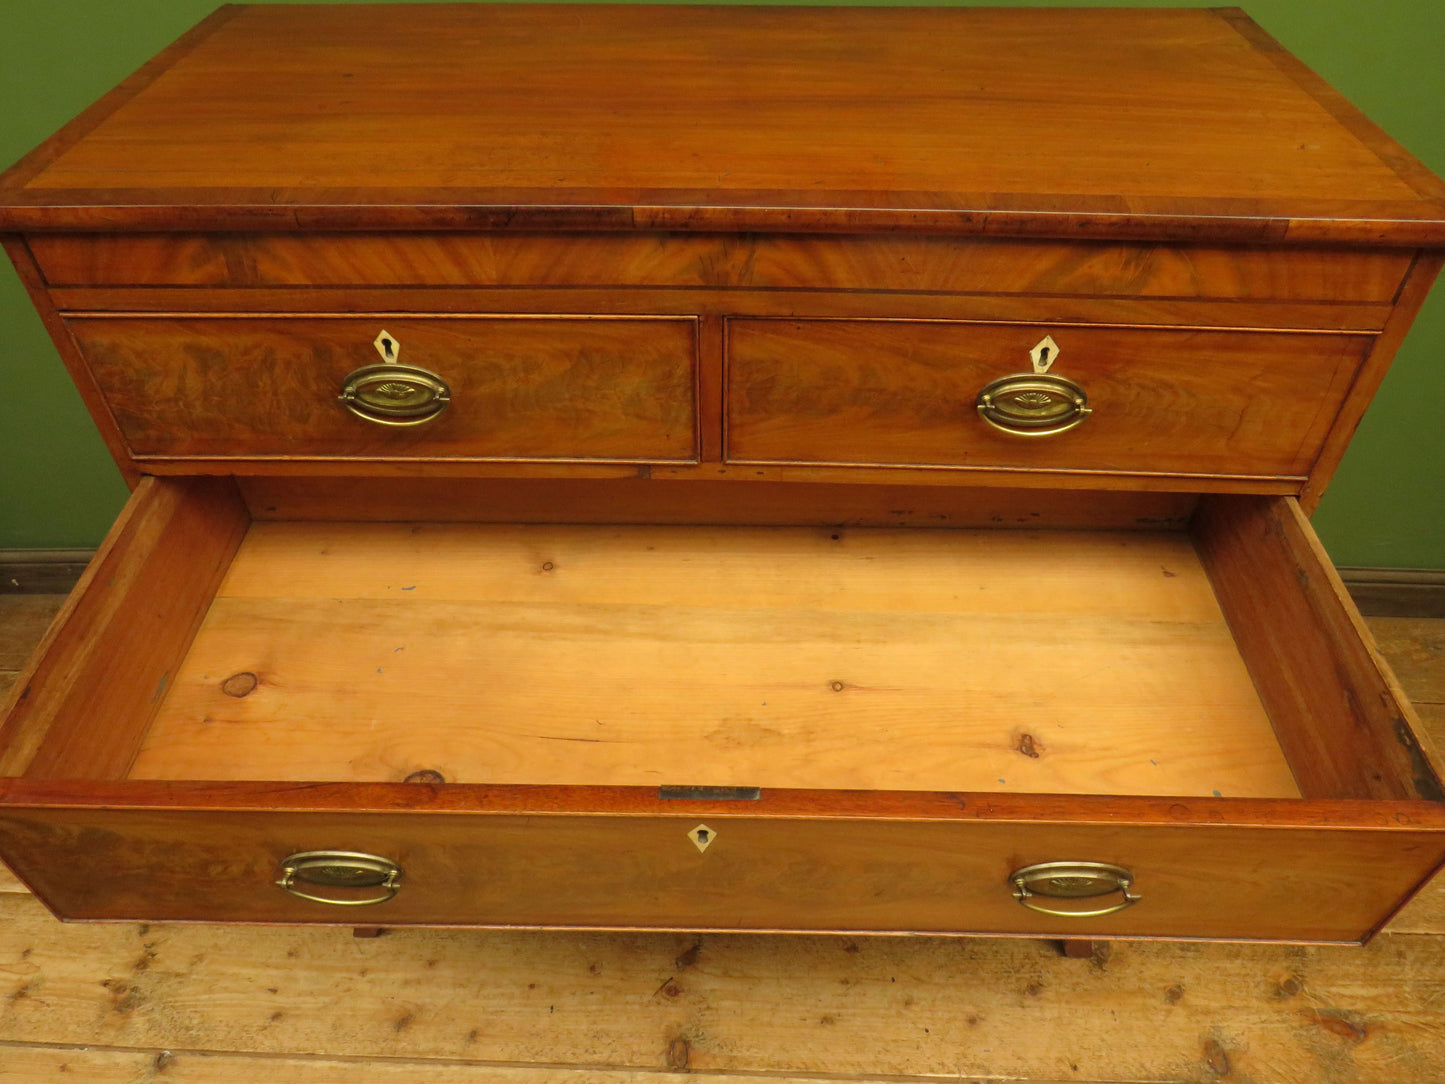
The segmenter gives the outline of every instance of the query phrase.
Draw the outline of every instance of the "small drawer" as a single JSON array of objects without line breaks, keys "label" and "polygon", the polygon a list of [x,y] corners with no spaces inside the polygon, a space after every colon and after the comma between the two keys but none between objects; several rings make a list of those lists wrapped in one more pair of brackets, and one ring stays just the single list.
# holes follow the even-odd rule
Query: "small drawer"
[{"label": "small drawer", "polygon": [[1409,251],[1139,244],[916,235],[856,236],[621,232],[600,233],[449,232],[367,233],[33,234],[26,241],[49,285],[60,287],[499,287],[637,287],[863,291],[1238,300],[1390,304],[1412,263]]},{"label": "small drawer", "polygon": [[[941,321],[736,319],[728,323],[726,455],[734,463],[1008,469],[1302,480],[1308,472],[1374,338],[1365,334],[970,323]],[[1002,377],[1033,373],[1032,351],[1050,350],[1048,374],[1077,387],[1084,411],[1073,428],[1005,431],[986,422],[979,409],[980,393]]]},{"label": "small drawer", "polygon": [[560,927],[932,932],[1088,937],[1199,937],[1355,941],[1366,938],[1445,856],[1445,795],[1401,699],[1292,498],[1202,497],[1188,530],[1005,530],[256,520],[231,479],[144,480],[16,690],[0,732],[0,856],[63,918]]},{"label": "small drawer", "polygon": [[[695,387],[696,321],[691,318],[456,316],[421,318],[381,315],[363,317],[298,316],[70,317],[66,321],[136,462],[205,459],[528,460],[690,462],[696,459]],[[344,399],[353,372],[392,363],[399,379],[387,381],[391,369],[374,369],[355,412]],[[420,414],[399,416],[386,410],[386,393],[403,406],[420,399]],[[418,389],[414,368],[434,375],[440,386]]]}]

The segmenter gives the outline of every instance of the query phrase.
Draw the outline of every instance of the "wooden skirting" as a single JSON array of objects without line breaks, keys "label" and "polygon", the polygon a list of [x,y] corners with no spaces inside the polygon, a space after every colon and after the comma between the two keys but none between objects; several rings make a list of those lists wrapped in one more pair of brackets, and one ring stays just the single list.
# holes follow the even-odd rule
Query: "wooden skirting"
[{"label": "wooden skirting", "polygon": [[[1339,570],[1356,604],[1365,616],[1404,617],[1445,617],[1445,570],[1346,567]],[[0,594],[42,594],[65,593],[71,590],[93,553],[90,549],[0,549]]]},{"label": "wooden skirting", "polygon": [[1445,570],[1358,568],[1340,568],[1340,574],[1356,604],[1364,615],[1384,617],[1445,617]]},{"label": "wooden skirting", "polygon": [[0,594],[56,594],[67,593],[71,590],[94,553],[94,549],[0,549]]}]

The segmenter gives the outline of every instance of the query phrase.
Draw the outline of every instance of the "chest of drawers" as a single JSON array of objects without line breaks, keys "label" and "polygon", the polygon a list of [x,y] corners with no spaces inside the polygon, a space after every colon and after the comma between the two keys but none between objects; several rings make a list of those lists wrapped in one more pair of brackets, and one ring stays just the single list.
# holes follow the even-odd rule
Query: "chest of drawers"
[{"label": "chest of drawers", "polygon": [[62,918],[1359,941],[1369,936],[1445,858],[1440,770],[1306,520],[1438,269],[1445,244],[1445,188],[1237,12],[622,8],[466,6],[224,8],[0,179],[0,231],[134,495],[17,689],[0,733],[0,854]]}]

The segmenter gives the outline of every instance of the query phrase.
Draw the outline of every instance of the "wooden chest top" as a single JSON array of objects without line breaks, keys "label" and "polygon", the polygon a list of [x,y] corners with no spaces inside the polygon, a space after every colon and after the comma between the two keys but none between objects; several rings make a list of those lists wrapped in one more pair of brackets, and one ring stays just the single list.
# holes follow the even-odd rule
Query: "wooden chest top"
[{"label": "wooden chest top", "polygon": [[1237,10],[850,9],[463,5],[225,7],[0,179],[0,229],[610,228],[619,229],[893,230],[1093,238],[1426,244],[1445,243],[1445,187]]}]

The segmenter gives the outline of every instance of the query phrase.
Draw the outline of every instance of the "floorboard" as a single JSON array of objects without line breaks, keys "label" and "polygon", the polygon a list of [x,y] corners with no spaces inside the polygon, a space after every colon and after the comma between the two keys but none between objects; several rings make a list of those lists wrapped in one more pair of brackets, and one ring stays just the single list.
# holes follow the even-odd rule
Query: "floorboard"
[{"label": "floorboard", "polygon": [[[712,1083],[758,1074],[777,1084],[810,1080],[1137,1084],[1225,1081],[1277,1084],[1436,1084],[1445,1078],[1445,880],[1426,889],[1371,945],[1361,948],[1116,942],[1090,959],[1065,959],[1050,942],[991,940],[423,931],[393,931],[365,940],[335,929],[59,924],[14,880],[0,876],[0,1081],[295,1081],[305,1084],[365,1080],[531,1084],[638,1084],[683,1071]],[[1445,747],[1445,621],[1389,618],[1370,622],[1428,728]],[[6,609],[0,598],[0,645],[38,638],[59,600]],[[22,664],[5,655],[0,680]]]},{"label": "floorboard", "polygon": [[361,941],[333,929],[56,924],[27,895],[0,896],[1,1041],[278,1055],[300,1052],[373,1058],[429,1058],[499,1065],[865,1077],[1127,1081],[1250,1080],[1305,1084],[1333,1081],[1430,1081],[1445,1078],[1444,940],[1432,937],[1384,936],[1365,949],[1119,943],[1091,960],[1068,960],[1047,942],[1001,940],[400,931]]},{"label": "floorboard", "polygon": [[[258,1056],[160,1050],[104,1050],[46,1046],[0,1045],[0,1081],[82,1080],[90,1084],[124,1084],[161,1079],[170,1084],[250,1084],[268,1078],[295,1084],[357,1084],[358,1080],[395,1084],[661,1084],[676,1076],[669,1071],[588,1070],[542,1067],[506,1067],[450,1062],[439,1060]],[[690,1084],[742,1084],[738,1075],[698,1073],[688,1075]],[[840,1078],[769,1076],[769,1084],[815,1084]],[[895,1084],[898,1078],[852,1077],[859,1084]],[[1074,1079],[1067,1084],[1116,1084],[1120,1083]],[[1030,1084],[1065,1084],[1061,1081]]]},{"label": "floorboard", "polygon": [[1372,632],[1408,695],[1417,703],[1445,704],[1445,619],[1383,617],[1366,619]]},{"label": "floorboard", "polygon": [[0,594],[0,672],[14,672],[23,667],[33,648],[45,631],[65,600],[65,595],[38,595]]}]

